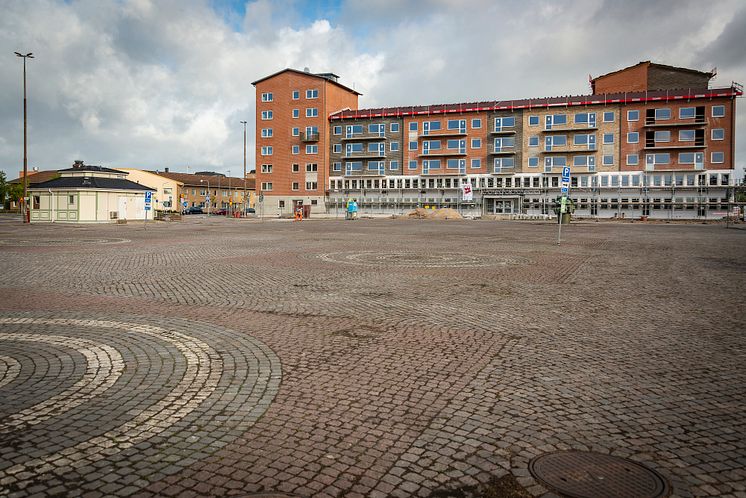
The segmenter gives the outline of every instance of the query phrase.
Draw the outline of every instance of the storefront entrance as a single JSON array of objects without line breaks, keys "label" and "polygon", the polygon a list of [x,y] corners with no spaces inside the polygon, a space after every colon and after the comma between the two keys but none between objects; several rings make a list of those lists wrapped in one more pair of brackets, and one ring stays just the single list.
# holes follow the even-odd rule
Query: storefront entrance
[{"label": "storefront entrance", "polygon": [[485,208],[486,214],[510,214],[519,213],[520,211],[518,198],[485,198]]}]

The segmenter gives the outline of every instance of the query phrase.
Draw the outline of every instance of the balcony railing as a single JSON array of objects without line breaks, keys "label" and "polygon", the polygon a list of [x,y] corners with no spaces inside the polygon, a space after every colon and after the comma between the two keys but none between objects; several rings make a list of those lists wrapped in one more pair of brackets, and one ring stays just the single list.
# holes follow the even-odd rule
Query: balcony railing
[{"label": "balcony railing", "polygon": [[369,151],[349,152],[345,152],[342,158],[376,158],[385,157],[385,151],[379,150],[375,151]]},{"label": "balcony railing", "polygon": [[302,132],[301,135],[301,141],[304,142],[310,143],[319,141],[319,133],[317,132]]},{"label": "balcony railing", "polygon": [[424,150],[420,153],[420,157],[424,157],[441,156],[461,156],[466,155],[466,147],[461,148],[461,147],[457,149],[434,149]]}]

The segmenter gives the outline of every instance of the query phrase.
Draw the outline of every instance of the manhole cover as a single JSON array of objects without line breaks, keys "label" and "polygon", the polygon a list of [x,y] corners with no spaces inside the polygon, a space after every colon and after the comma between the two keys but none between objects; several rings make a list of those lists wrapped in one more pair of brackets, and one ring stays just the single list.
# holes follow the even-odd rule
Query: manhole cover
[{"label": "manhole cover", "polygon": [[656,472],[639,463],[627,459],[599,453],[578,451],[562,451],[542,455],[532,460],[529,465],[530,472],[541,484],[566,496],[577,498],[594,498],[599,496],[621,498],[655,498],[668,496],[668,486],[664,478]]}]

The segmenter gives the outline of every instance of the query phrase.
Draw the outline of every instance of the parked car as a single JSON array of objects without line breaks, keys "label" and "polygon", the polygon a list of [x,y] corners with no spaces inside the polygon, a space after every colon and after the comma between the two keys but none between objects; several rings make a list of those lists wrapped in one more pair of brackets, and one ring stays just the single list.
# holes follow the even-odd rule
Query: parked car
[{"label": "parked car", "polygon": [[229,212],[225,209],[216,209],[211,211],[211,214],[220,216],[224,216],[228,214],[226,213]]},{"label": "parked car", "polygon": [[193,206],[188,208],[182,213],[185,214],[204,214],[204,212],[202,208],[198,206]]},{"label": "parked car", "polygon": [[256,213],[255,208],[249,208],[251,207],[247,208],[246,207],[245,213],[248,214],[254,214]]}]

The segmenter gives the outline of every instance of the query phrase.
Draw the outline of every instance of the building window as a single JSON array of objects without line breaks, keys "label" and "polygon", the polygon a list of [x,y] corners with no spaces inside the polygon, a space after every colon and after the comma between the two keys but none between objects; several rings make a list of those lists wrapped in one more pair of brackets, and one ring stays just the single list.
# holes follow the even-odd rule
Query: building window
[{"label": "building window", "polygon": [[299,182],[293,182],[292,185],[292,190],[294,191],[298,191],[299,189]]},{"label": "building window", "polygon": [[711,163],[717,164],[722,163],[724,163],[724,153],[722,152],[712,152],[711,155]]},{"label": "building window", "polygon": [[399,142],[395,142],[394,141],[390,142],[390,151],[399,151]]},{"label": "building window", "polygon": [[306,108],[306,117],[317,117],[318,115],[318,108],[312,107],[314,108]]},{"label": "building window", "polygon": [[341,153],[341,144],[337,143],[333,144],[333,153]]},{"label": "building window", "polygon": [[333,127],[333,134],[336,135],[341,135],[342,133],[342,126],[338,125],[337,125]]},{"label": "building window", "polygon": [[292,117],[295,119],[299,118],[300,114],[299,113],[299,109],[293,109],[292,112]]},{"label": "building window", "polygon": [[333,171],[341,171],[341,162],[334,162],[333,165]]},{"label": "building window", "polygon": [[646,165],[666,164],[670,164],[670,153],[658,153],[656,154],[646,154]]},{"label": "building window", "polygon": [[271,93],[262,93],[261,96],[261,101],[264,102],[272,102],[273,100],[273,94]]},{"label": "building window", "polygon": [[264,156],[268,156],[273,154],[273,147],[271,146],[262,146],[261,149],[261,155]]},{"label": "building window", "polygon": [[595,166],[595,156],[587,155],[578,155],[573,157],[573,166]]},{"label": "building window", "polygon": [[310,89],[306,90],[306,99],[317,99],[318,97],[318,89]]},{"label": "building window", "polygon": [[409,131],[417,131],[418,129],[418,123],[416,122],[410,122],[409,125]]},{"label": "building window", "polygon": [[418,149],[418,145],[416,141],[411,141],[410,143],[409,141],[409,146],[408,146],[410,151],[415,151]]},{"label": "building window", "polygon": [[318,146],[316,145],[306,145],[306,154],[317,154],[318,152]]},{"label": "building window", "polygon": [[610,166],[614,164],[613,157],[613,155],[604,155],[602,159],[602,164],[605,166]]},{"label": "building window", "polygon": [[271,191],[273,186],[272,182],[262,182],[261,185],[261,190],[266,191]]},{"label": "building window", "polygon": [[694,107],[683,107],[679,109],[679,119],[691,119],[695,118],[696,112],[696,108]]},{"label": "building window", "polygon": [[292,93],[292,99],[294,100],[298,100],[300,97],[300,91],[298,90],[294,90]]},{"label": "building window", "polygon": [[75,203],[75,195],[69,195],[68,198],[68,204],[70,205],[74,205]]},{"label": "building window", "polygon": [[399,127],[399,123],[390,123],[390,131],[393,133],[398,133],[400,129]]},{"label": "building window", "polygon": [[660,109],[655,109],[655,119],[656,121],[661,120],[669,120],[671,117],[671,110],[668,108],[658,108]]},{"label": "building window", "polygon": [[293,129],[292,127],[292,136],[299,136],[299,129],[298,127],[294,127]]},{"label": "building window", "polygon": [[724,129],[722,128],[716,128],[711,130],[711,139],[714,140],[724,140]]},{"label": "building window", "polygon": [[273,111],[269,110],[267,110],[261,112],[261,120],[272,120],[273,118]]},{"label": "building window", "polygon": [[299,164],[295,163],[293,164],[291,169],[293,173],[298,173],[300,171],[299,166]]},{"label": "building window", "polygon": [[482,120],[479,118],[475,118],[471,120],[471,125],[472,129],[481,129],[482,125]]},{"label": "building window", "polygon": [[596,121],[596,113],[577,113],[574,117],[575,124],[582,124],[595,125]]},{"label": "building window", "polygon": [[678,156],[678,163],[681,164],[694,164],[695,162],[695,153],[679,153]]},{"label": "building window", "polygon": [[631,132],[627,134],[627,142],[628,144],[632,144],[639,143],[639,133],[637,132]]},{"label": "building window", "polygon": [[614,142],[614,137],[613,133],[604,133],[603,136],[603,143],[606,144],[613,144]]},{"label": "building window", "polygon": [[273,129],[271,128],[264,128],[261,130],[261,134],[262,138],[271,138],[273,135]]},{"label": "building window", "polygon": [[612,122],[614,122],[614,117],[615,119],[614,112],[604,112],[603,115],[603,121],[607,123]]},{"label": "building window", "polygon": [[417,161],[415,160],[410,160],[408,163],[408,169],[411,170],[416,170],[417,168]]},{"label": "building window", "polygon": [[680,130],[679,133],[679,141],[682,142],[695,141],[695,130]]},{"label": "building window", "polygon": [[317,182],[312,182],[308,181],[310,182],[306,182],[306,190],[311,191],[317,190]]},{"label": "building window", "polygon": [[270,164],[262,164],[261,167],[261,172],[264,173],[272,173],[273,166]]},{"label": "building window", "polygon": [[291,152],[293,155],[301,153],[300,152],[300,150],[299,145],[292,145],[291,150]]},{"label": "building window", "polygon": [[473,138],[471,141],[471,148],[473,149],[477,149],[481,148],[481,139],[479,138]]},{"label": "building window", "polygon": [[537,136],[531,136],[529,137],[529,141],[528,143],[529,147],[538,147],[539,145],[539,137]]},{"label": "building window", "polygon": [[545,137],[545,150],[550,152],[554,148],[560,146],[567,146],[567,137],[564,135],[560,135],[550,136],[552,135]]},{"label": "building window", "polygon": [[529,126],[538,126],[539,124],[539,116],[529,116]]},{"label": "building window", "polygon": [[630,166],[633,166],[638,165],[639,161],[639,156],[636,154],[628,154],[626,158],[626,164]]},{"label": "building window", "polygon": [[399,170],[399,161],[397,160],[393,160],[391,161],[390,162],[390,169],[393,170]]},{"label": "building window", "polygon": [[477,169],[481,168],[481,159],[477,158],[475,159],[471,159],[471,168],[473,169]]},{"label": "building window", "polygon": [[307,163],[306,166],[306,172],[317,172],[318,168],[318,167],[317,163]]},{"label": "building window", "polygon": [[724,117],[725,115],[725,106],[721,105],[717,105],[719,106],[713,106],[712,109],[712,117]]},{"label": "building window", "polygon": [[638,121],[639,119],[639,110],[629,110],[627,113],[627,120],[630,121]]},{"label": "building window", "polygon": [[662,143],[669,142],[670,142],[671,138],[671,132],[667,130],[663,130],[665,131],[655,131],[654,134],[654,142],[659,143],[664,142]]},{"label": "building window", "polygon": [[499,117],[495,118],[494,123],[494,131],[498,132],[503,130],[505,128],[511,128],[515,127],[515,118],[511,116],[507,117]]},{"label": "building window", "polygon": [[538,167],[539,163],[539,158],[537,157],[529,157],[528,160],[528,166],[531,167]]}]

